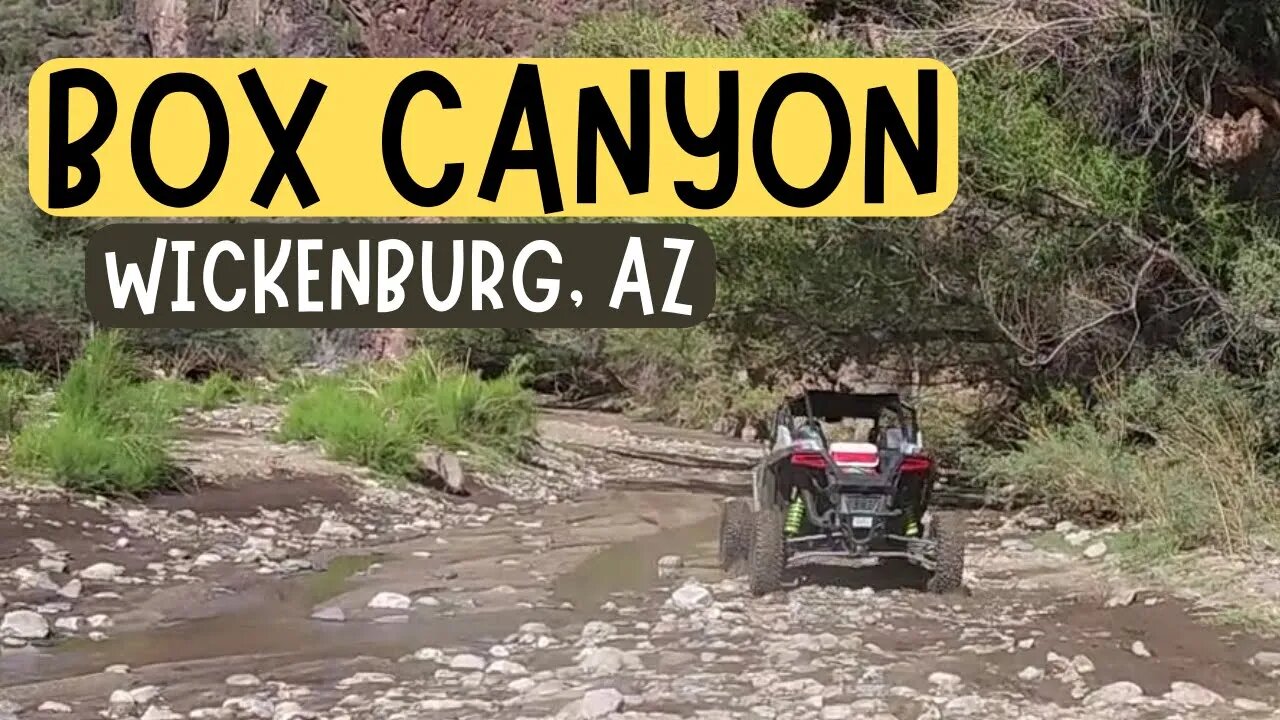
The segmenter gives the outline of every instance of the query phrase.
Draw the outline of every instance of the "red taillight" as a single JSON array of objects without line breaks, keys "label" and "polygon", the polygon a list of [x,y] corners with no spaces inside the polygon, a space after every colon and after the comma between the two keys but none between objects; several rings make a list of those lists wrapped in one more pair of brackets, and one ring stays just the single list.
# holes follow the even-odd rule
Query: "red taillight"
[{"label": "red taillight", "polygon": [[901,472],[923,472],[929,470],[933,464],[931,458],[920,456],[910,456],[903,459],[901,467]]},{"label": "red taillight", "polygon": [[825,462],[820,453],[810,452],[800,452],[791,454],[791,461],[792,465],[821,469],[826,467]]},{"label": "red taillight", "polygon": [[[863,467],[874,467],[878,465],[879,459],[877,455],[872,453],[860,453],[836,452],[831,454],[832,460],[838,465],[855,465]],[[821,454],[816,452],[797,452],[792,454],[790,462],[794,465],[822,469],[827,466]]]},{"label": "red taillight", "polygon": [[[877,467],[879,458],[875,455],[868,453],[838,453],[832,453],[832,459],[838,465],[855,465],[868,468]],[[819,469],[826,469],[826,464],[821,454],[816,452],[796,452],[791,455],[791,465]],[[909,456],[904,458],[900,467],[900,472],[911,473],[927,472],[932,466],[932,459],[922,456]]]}]

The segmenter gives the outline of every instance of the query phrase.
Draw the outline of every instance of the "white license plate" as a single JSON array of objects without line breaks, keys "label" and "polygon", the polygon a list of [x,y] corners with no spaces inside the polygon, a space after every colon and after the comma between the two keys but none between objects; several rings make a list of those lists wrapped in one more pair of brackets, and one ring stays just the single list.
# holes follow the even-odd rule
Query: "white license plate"
[{"label": "white license plate", "polygon": [[857,528],[868,528],[872,527],[874,518],[869,516],[856,516],[852,518],[852,527]]}]

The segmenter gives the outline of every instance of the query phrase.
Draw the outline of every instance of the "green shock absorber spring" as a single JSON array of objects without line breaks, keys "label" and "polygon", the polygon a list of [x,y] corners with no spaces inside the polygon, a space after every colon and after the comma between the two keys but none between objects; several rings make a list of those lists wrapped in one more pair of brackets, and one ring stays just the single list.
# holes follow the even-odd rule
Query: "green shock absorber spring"
[{"label": "green shock absorber spring", "polygon": [[785,525],[785,533],[789,536],[793,536],[799,533],[803,524],[805,517],[805,507],[803,499],[799,493],[796,493],[789,506],[787,513]]},{"label": "green shock absorber spring", "polygon": [[904,528],[904,534],[909,537],[916,537],[919,533],[919,527],[917,519],[914,512],[914,508],[908,507],[906,510]]}]

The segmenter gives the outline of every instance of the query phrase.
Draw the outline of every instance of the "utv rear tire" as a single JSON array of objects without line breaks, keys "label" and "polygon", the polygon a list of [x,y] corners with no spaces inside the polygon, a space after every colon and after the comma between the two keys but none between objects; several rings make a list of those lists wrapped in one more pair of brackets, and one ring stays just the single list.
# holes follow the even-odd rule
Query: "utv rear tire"
[{"label": "utv rear tire", "polygon": [[931,534],[935,544],[935,567],[929,575],[926,585],[927,592],[938,594],[945,594],[957,592],[963,587],[963,583],[966,543],[964,525],[961,518],[952,513],[943,513],[936,516],[931,524]]},{"label": "utv rear tire", "polygon": [[729,572],[737,570],[748,557],[750,545],[752,541],[752,510],[749,502],[741,498],[729,498],[722,505],[719,535],[719,560],[722,570]]},{"label": "utv rear tire", "polygon": [[752,539],[749,550],[749,589],[754,596],[762,596],[781,589],[785,564],[784,514],[782,507],[765,509],[755,513],[752,522]]}]

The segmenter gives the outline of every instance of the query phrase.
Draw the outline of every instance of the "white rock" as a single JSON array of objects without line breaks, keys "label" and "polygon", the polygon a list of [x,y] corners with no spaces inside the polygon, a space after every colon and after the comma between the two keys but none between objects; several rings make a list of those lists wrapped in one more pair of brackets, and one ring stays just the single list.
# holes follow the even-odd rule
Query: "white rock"
[{"label": "white rock", "polygon": [[107,562],[100,562],[81,570],[79,574],[81,578],[93,581],[110,581],[119,578],[126,569],[122,566]]},{"label": "white rock", "polygon": [[538,682],[529,677],[522,677],[511,681],[507,686],[511,691],[521,694],[527,693],[531,690],[536,687]]},{"label": "white rock", "polygon": [[1205,707],[1223,702],[1222,696],[1195,683],[1176,681],[1171,684],[1170,692],[1166,694],[1167,698],[1179,704],[1190,707]]},{"label": "white rock", "polygon": [[27,541],[35,550],[43,555],[52,555],[59,553],[59,548],[54,542],[41,538],[29,538]]},{"label": "white rock", "polygon": [[1134,641],[1131,646],[1131,652],[1135,655],[1139,657],[1147,658],[1151,657],[1151,653],[1142,641]]},{"label": "white rock", "polygon": [[498,659],[489,664],[485,670],[487,673],[513,676],[520,676],[528,674],[527,668],[522,664],[512,661],[504,659]]},{"label": "white rock", "polygon": [[449,663],[450,668],[456,670],[481,671],[486,667],[486,663],[485,659],[477,655],[464,653],[456,656],[451,659]]},{"label": "white rock", "polygon": [[315,533],[316,537],[341,538],[353,538],[360,536],[360,531],[350,524],[340,521],[332,519],[324,519]]},{"label": "white rock", "polygon": [[1083,655],[1075,655],[1071,661],[1071,667],[1078,673],[1082,675],[1094,672],[1095,666],[1091,659]]},{"label": "white rock", "polygon": [[147,685],[132,689],[128,692],[136,704],[148,704],[159,695],[159,688]]},{"label": "white rock", "polygon": [[1090,706],[1102,706],[1128,704],[1138,700],[1144,697],[1144,693],[1141,687],[1129,681],[1119,681],[1103,686],[1084,697],[1084,704]]},{"label": "white rock", "polygon": [[[616,634],[616,629],[612,624],[602,621],[594,620],[586,623],[583,628],[580,641],[584,644],[597,644],[606,640]],[[541,631],[527,631],[522,625],[521,632],[540,636],[544,636],[550,632],[543,625]]]},{"label": "white rock", "polygon": [[1028,666],[1019,672],[1018,675],[1019,679],[1029,682],[1039,681],[1045,675],[1041,668],[1034,666]]},{"label": "white rock", "polygon": [[643,668],[643,663],[636,653],[623,651],[612,647],[586,648],[578,654],[577,659],[581,671],[590,675],[609,675],[618,673],[624,670],[639,670]]},{"label": "white rock", "polygon": [[222,562],[223,560],[222,556],[211,552],[199,554],[193,561],[196,566],[200,566],[202,567]]},{"label": "white rock", "polygon": [[121,689],[117,689],[110,694],[108,702],[108,713],[114,717],[120,717],[132,714],[136,705],[134,698],[127,690]]},{"label": "white rock", "polygon": [[45,701],[36,709],[40,712],[63,713],[70,713],[72,710],[71,706],[61,702],[53,701]]},{"label": "white rock", "polygon": [[395,678],[389,674],[369,672],[359,672],[338,682],[337,687],[344,688],[365,684],[395,684]]},{"label": "white rock", "polygon": [[604,688],[587,691],[579,702],[577,710],[577,717],[581,720],[598,720],[622,709],[624,702],[624,697],[618,690],[611,688]]},{"label": "white rock", "polygon": [[413,656],[416,660],[443,663],[445,659],[444,653],[437,648],[428,647],[424,647],[415,652]]},{"label": "white rock", "polygon": [[1098,541],[1087,546],[1083,552],[1084,557],[1091,559],[1096,559],[1100,558],[1106,554],[1108,550],[1106,542]]},{"label": "white rock", "polygon": [[332,606],[317,610],[310,615],[312,619],[329,622],[345,622],[345,614],[341,607]]},{"label": "white rock", "polygon": [[37,589],[53,591],[57,591],[59,586],[51,580],[47,573],[41,572],[24,567],[13,570],[12,575],[17,582],[19,590]]},{"label": "white rock", "polygon": [[935,685],[944,690],[952,691],[960,687],[962,683],[962,679],[955,674],[937,671],[932,673],[928,676],[928,683]]},{"label": "white rock", "polygon": [[41,614],[28,610],[17,610],[6,613],[0,623],[0,636],[10,636],[27,640],[46,638],[50,634],[49,622]]},{"label": "white rock", "polygon": [[1073,547],[1077,547],[1087,542],[1093,535],[1090,531],[1077,529],[1064,534],[1063,538],[1066,543]]},{"label": "white rock", "polygon": [[383,609],[396,609],[400,610],[410,608],[412,604],[412,599],[405,595],[399,593],[389,592],[380,592],[371,599],[368,604],[368,608]]},{"label": "white rock", "polygon": [[271,701],[251,696],[231,698],[223,702],[223,709],[228,710],[240,716],[260,720],[272,720],[274,712],[274,705]]},{"label": "white rock", "polygon": [[710,606],[715,601],[712,593],[705,587],[696,583],[690,583],[682,586],[672,593],[670,600],[672,605],[680,610],[691,611]]},{"label": "white rock", "polygon": [[314,714],[305,711],[299,703],[291,701],[286,701],[276,705],[273,715],[273,720],[291,720],[314,717]]},{"label": "white rock", "polygon": [[984,712],[986,703],[982,697],[974,695],[968,695],[955,698],[947,702],[944,708],[945,717],[949,718],[958,716],[965,717],[985,714]]},{"label": "white rock", "polygon": [[151,705],[147,709],[142,715],[140,720],[179,720],[185,716],[177,713],[166,707]]},{"label": "white rock", "polygon": [[1129,606],[1136,600],[1137,592],[1136,588],[1122,588],[1114,591],[1108,598],[1105,603],[1106,607],[1111,608]]},{"label": "white rock", "polygon": [[1267,703],[1245,698],[1237,698],[1232,701],[1232,705],[1238,709],[1248,712],[1263,712],[1271,710]]},{"label": "white rock", "polygon": [[254,675],[245,673],[228,676],[225,680],[225,684],[235,687],[250,687],[260,685],[262,681]]},{"label": "white rock", "polygon": [[1250,662],[1256,666],[1269,669],[1276,668],[1280,668],[1280,652],[1272,651],[1263,651],[1257,653],[1252,657]]},{"label": "white rock", "polygon": [[83,585],[80,579],[72,579],[58,590],[58,594],[68,599],[76,599],[80,597],[83,589]]}]

